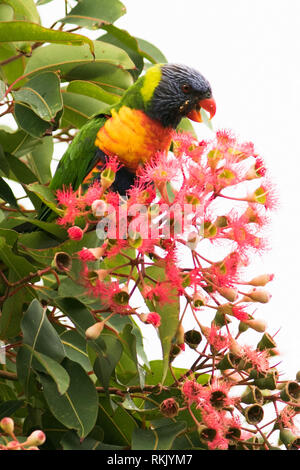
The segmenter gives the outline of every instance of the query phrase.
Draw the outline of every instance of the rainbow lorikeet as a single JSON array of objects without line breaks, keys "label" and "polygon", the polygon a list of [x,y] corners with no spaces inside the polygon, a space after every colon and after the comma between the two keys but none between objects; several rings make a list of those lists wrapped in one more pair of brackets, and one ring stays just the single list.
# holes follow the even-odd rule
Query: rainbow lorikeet
[{"label": "rainbow lorikeet", "polygon": [[[184,65],[170,64],[158,64],[151,67],[127,90],[118,103],[113,105],[107,114],[101,114],[88,121],[77,134],[60,161],[56,171],[50,184],[50,189],[55,190],[71,186],[75,191],[84,182],[92,180],[99,171],[108,156],[117,156],[123,165],[118,171],[112,189],[124,195],[134,182],[136,172],[138,167],[152,158],[157,151],[166,151],[170,148],[172,131],[177,127],[183,117],[187,117],[194,121],[201,122],[201,107],[209,112],[212,119],[216,111],[216,105],[213,98],[210,83],[197,71]],[[39,220],[46,220],[51,210],[44,207],[39,216]]]}]

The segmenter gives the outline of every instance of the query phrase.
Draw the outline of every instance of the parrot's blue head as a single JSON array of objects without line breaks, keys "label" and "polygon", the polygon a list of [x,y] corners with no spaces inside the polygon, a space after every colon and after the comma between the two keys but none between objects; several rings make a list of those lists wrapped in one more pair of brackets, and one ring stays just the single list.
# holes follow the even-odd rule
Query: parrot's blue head
[{"label": "parrot's blue head", "polygon": [[176,128],[182,118],[186,117],[198,122],[202,121],[200,110],[202,108],[209,112],[211,119],[216,111],[216,104],[212,94],[211,86],[204,76],[194,69],[184,65],[174,64],[163,64],[149,69],[145,77],[149,74],[149,81],[155,79],[157,82],[152,94],[147,101],[146,114],[153,119],[159,120],[164,127],[171,127]]}]

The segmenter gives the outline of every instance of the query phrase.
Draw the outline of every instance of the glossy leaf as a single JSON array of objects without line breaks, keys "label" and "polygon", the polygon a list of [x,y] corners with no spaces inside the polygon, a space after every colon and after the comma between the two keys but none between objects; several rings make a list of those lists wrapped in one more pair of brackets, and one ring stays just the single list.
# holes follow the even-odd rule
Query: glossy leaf
[{"label": "glossy leaf", "polygon": [[89,436],[85,440],[80,439],[74,431],[70,431],[64,435],[61,441],[61,444],[64,450],[95,450],[102,451],[100,450],[109,451],[107,450],[113,451],[124,450],[124,446],[120,446],[105,444]]},{"label": "glossy leaf", "polygon": [[2,3],[9,5],[12,9],[13,7],[14,14],[14,18],[20,20],[24,20],[31,21],[37,23],[41,22],[40,21],[39,15],[35,4],[33,0],[26,0],[25,2],[22,0],[2,0]]},{"label": "glossy leaf", "polygon": [[44,374],[40,374],[40,380],[43,386],[43,392],[48,405],[52,414],[63,424],[68,428],[75,429],[80,437],[83,438],[92,430],[96,422],[98,411],[98,399],[97,392],[91,380],[83,369],[79,364],[68,359],[64,359],[62,364],[66,370],[70,378],[70,384],[68,389],[62,396],[58,392],[55,383],[50,377]]},{"label": "glossy leaf", "polygon": [[86,122],[89,119],[96,114],[104,113],[108,111],[108,105],[97,100],[91,97],[86,96],[75,93],[64,92],[63,94],[64,112],[62,121],[62,125],[65,125],[77,128],[81,128]]},{"label": "glossy leaf", "polygon": [[145,40],[140,38],[136,38],[138,45],[144,56],[146,58],[152,63],[164,63],[168,62],[166,58],[162,52],[155,46],[151,43]]},{"label": "glossy leaf", "polygon": [[22,400],[10,400],[0,404],[0,420],[2,420],[2,418],[13,415],[18,409],[24,405],[24,401]]},{"label": "glossy leaf", "polygon": [[60,71],[60,76],[65,79],[69,80],[87,78],[93,79],[98,76],[105,65],[111,65],[117,67],[121,67],[125,69],[130,69],[135,66],[126,53],[126,52],[112,45],[98,41],[93,41],[95,58],[92,57],[89,49],[86,45],[79,48],[75,48],[67,45],[59,45],[53,44],[44,46],[33,51],[32,56],[28,61],[25,69],[25,73],[35,74],[47,70]]},{"label": "glossy leaf", "polygon": [[124,5],[118,0],[81,0],[68,14],[67,16],[60,20],[61,22],[74,24],[91,29],[97,29],[101,27],[103,23],[112,23],[120,17],[125,14],[126,10]]},{"label": "glossy leaf", "polygon": [[54,149],[52,136],[47,136],[41,139],[41,144],[36,146],[27,156],[27,161],[31,169],[36,176],[37,180],[42,184],[45,184],[49,182],[51,178],[51,171],[50,166],[52,159],[53,149]]},{"label": "glossy leaf", "polygon": [[55,197],[51,189],[45,186],[41,185],[37,183],[35,183],[27,185],[27,189],[37,195],[42,201],[44,203],[49,207],[55,212],[60,215],[63,213],[62,209],[57,208],[57,202]]},{"label": "glossy leaf", "polygon": [[14,108],[14,112],[16,121],[21,129],[22,129],[33,137],[38,138],[42,137],[46,134],[52,132],[53,126],[48,122],[42,119],[28,106],[20,103],[16,103]]},{"label": "glossy leaf", "polygon": [[167,450],[171,449],[174,441],[178,434],[182,433],[186,427],[186,424],[183,422],[178,422],[167,425],[154,429],[138,429],[133,431],[132,438],[132,450]]},{"label": "glossy leaf", "polygon": [[[151,308],[151,311],[156,311],[161,317],[161,324],[159,328],[159,334],[163,352],[163,359],[164,367],[163,365],[162,383],[165,379],[167,374],[169,362],[169,355],[171,347],[172,341],[176,332],[178,324],[179,308],[179,303],[178,298],[175,293],[172,300],[167,304],[160,305],[157,301],[154,306],[153,302],[147,301],[147,305]],[[157,282],[163,281],[165,277],[163,268],[150,267],[145,270],[149,276]],[[153,285],[153,281],[149,281],[149,285]]]},{"label": "glossy leaf", "polygon": [[28,105],[42,120],[49,121],[55,117],[59,110],[61,110],[63,105],[60,90],[60,81],[56,73],[52,72],[44,72],[30,79],[26,84],[13,94],[15,102],[20,102]]},{"label": "glossy leaf", "polygon": [[[6,63],[8,64],[0,66],[0,76],[5,83],[10,84],[14,82],[18,78],[23,75],[24,70],[26,63],[27,58],[23,56],[16,60]],[[13,57],[17,55],[18,51],[13,43],[2,43],[0,49],[0,62],[4,61]],[[17,86],[21,85],[25,82],[22,80],[15,85]]]},{"label": "glossy leaf", "polygon": [[70,380],[67,371],[59,363],[48,356],[36,351],[33,347],[25,344],[18,350],[17,362],[18,379],[24,384],[25,394],[30,395],[29,388],[32,371],[36,371],[44,373],[51,377],[54,382],[57,392],[61,395],[65,393],[69,386]]},{"label": "glossy leaf", "polygon": [[86,306],[81,302],[75,298],[57,298],[55,302],[59,309],[69,317],[76,327],[77,330],[84,338],[86,329],[94,323],[94,318]]},{"label": "glossy leaf", "polygon": [[46,309],[41,306],[37,299],[33,300],[28,309],[25,313],[21,324],[23,335],[23,343],[35,348],[35,350],[46,355],[60,363],[65,356],[64,348],[59,336],[54,328],[47,318]]},{"label": "glossy leaf", "polygon": [[136,66],[136,70],[132,72],[137,79],[142,70],[144,65],[143,58],[144,55],[140,48],[139,48],[137,40],[132,36],[125,30],[117,28],[115,25],[105,25],[101,27],[108,33],[100,37],[99,40],[113,44],[125,50]]},{"label": "glossy leaf", "polygon": [[18,130],[14,132],[9,130],[9,131],[4,130],[0,128],[0,140],[4,151],[15,156],[20,157],[27,154],[31,150],[40,146],[42,142],[42,139],[32,137],[29,134],[22,130]]},{"label": "glossy leaf", "polygon": [[129,447],[131,444],[131,435],[135,429],[138,431],[137,423],[129,412],[120,406],[118,406],[114,412],[111,409],[108,398],[102,397],[99,400],[99,422],[105,434],[105,442],[111,444],[121,446],[125,446]]},{"label": "glossy leaf", "polygon": [[73,80],[68,86],[67,91],[70,93],[77,93],[81,95],[88,96],[97,100],[103,103],[106,103],[111,105],[119,101],[120,97],[117,95],[106,91],[98,85],[91,82],[78,80]]},{"label": "glossy leaf", "polygon": [[1,80],[0,81],[0,101],[2,101],[4,97],[6,89],[6,87],[5,83]]},{"label": "glossy leaf", "polygon": [[92,367],[88,355],[86,351],[86,343],[85,339],[74,330],[66,330],[59,336],[63,344],[67,357],[73,361],[78,363],[88,372],[92,370]]},{"label": "glossy leaf", "polygon": [[[94,363],[94,371],[100,382],[104,388],[108,391],[109,382],[116,365],[121,357],[123,348],[121,342],[114,336],[109,335],[104,333],[105,334],[101,334],[101,339],[104,343],[106,349],[98,349],[97,353],[97,357]],[[93,342],[91,342],[91,346],[94,346]]]},{"label": "glossy leaf", "polygon": [[13,207],[17,207],[17,202],[13,193],[10,187],[6,181],[1,178],[0,179],[0,198],[7,202],[8,203]]},{"label": "glossy leaf", "polygon": [[13,20],[14,16],[14,12],[13,8],[9,5],[5,4],[0,4],[0,21],[8,21]]},{"label": "glossy leaf", "polygon": [[92,55],[94,51],[93,41],[86,37],[78,34],[54,30],[46,28],[38,24],[24,21],[8,21],[6,22],[0,22],[0,42],[7,42],[7,38],[9,38],[11,42],[26,41],[43,42],[47,42],[59,44],[71,44],[77,46],[81,46],[87,43]]}]

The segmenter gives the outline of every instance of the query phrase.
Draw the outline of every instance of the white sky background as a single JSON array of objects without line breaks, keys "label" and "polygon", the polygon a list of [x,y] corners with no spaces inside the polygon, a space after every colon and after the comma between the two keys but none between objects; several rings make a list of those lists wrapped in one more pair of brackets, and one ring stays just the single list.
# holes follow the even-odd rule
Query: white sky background
[{"label": "white sky background", "polygon": [[[296,371],[300,368],[300,312],[299,299],[300,289],[299,196],[300,152],[298,143],[300,99],[299,67],[300,49],[300,0],[151,0],[122,0],[127,8],[127,14],[116,22],[116,26],[128,30],[131,34],[147,40],[158,46],[170,62],[183,63],[199,70],[210,81],[217,104],[217,113],[213,120],[214,129],[230,128],[242,139],[253,141],[259,154],[264,158],[278,189],[280,200],[280,208],[273,216],[270,241],[271,251],[260,258],[253,258],[254,274],[275,273],[275,279],[268,287],[272,295],[270,303],[262,306],[258,305],[257,317],[263,317],[269,324],[268,332],[272,334],[282,327],[276,338],[283,362],[278,368],[280,372],[287,371],[285,378],[293,379]],[[60,17],[64,17],[64,0],[57,0],[39,8],[44,26],[49,26]],[[159,342],[151,334],[151,340],[145,340],[149,358],[160,358]],[[189,361],[189,350],[176,360],[175,365],[186,366]],[[210,135],[208,130],[201,124],[195,124],[200,139]],[[149,325],[147,332],[154,329]],[[92,33],[93,38],[100,34]]]}]

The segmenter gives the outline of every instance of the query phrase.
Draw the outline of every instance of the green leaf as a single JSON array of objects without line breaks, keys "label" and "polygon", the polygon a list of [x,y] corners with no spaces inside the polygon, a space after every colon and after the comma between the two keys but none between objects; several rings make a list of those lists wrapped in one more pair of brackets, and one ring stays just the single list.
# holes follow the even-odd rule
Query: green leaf
[{"label": "green leaf", "polygon": [[69,298],[56,298],[55,302],[59,309],[69,317],[76,327],[77,331],[85,338],[85,333],[86,329],[96,322],[94,322],[94,318],[86,306],[81,302],[75,298],[71,297]]},{"label": "green leaf", "polygon": [[202,108],[201,107],[200,112],[202,118],[202,122],[212,131],[213,131],[213,126],[211,121],[208,116],[207,112]]},{"label": "green leaf", "polygon": [[31,376],[33,370],[47,374],[54,381],[57,392],[61,395],[65,393],[69,386],[70,380],[67,371],[59,363],[48,356],[38,352],[30,346],[25,343],[19,350],[17,356],[17,363],[18,379],[24,384],[25,392],[28,396]]},{"label": "green leaf", "polygon": [[138,45],[144,56],[148,60],[152,63],[165,63],[168,61],[167,60],[163,53],[155,46],[149,42],[145,40],[140,38],[136,38]]},{"label": "green leaf", "polygon": [[[124,447],[118,446],[114,446],[100,442],[92,437],[88,436],[85,440],[81,440],[74,431],[70,431],[64,435],[61,441],[61,444],[64,450],[102,450],[109,451],[107,450],[113,451],[124,450]],[[47,436],[48,438],[48,433]]]},{"label": "green leaf", "polygon": [[68,85],[67,90],[70,93],[75,93],[93,98],[103,103],[113,104],[119,101],[120,97],[117,95],[110,93],[106,91],[97,84],[91,82],[78,80],[74,80]]},{"label": "green leaf", "polygon": [[120,29],[113,25],[105,25],[101,28],[108,32],[99,38],[99,40],[112,44],[125,50],[136,66],[134,73],[135,78],[137,78],[143,69],[144,62],[143,59],[144,54],[139,47],[136,38],[130,35],[126,30]]},{"label": "green leaf", "polygon": [[[0,67],[0,77],[6,82],[4,83],[10,84],[14,82],[18,78],[23,75],[24,70],[26,63],[27,58],[23,56],[18,59],[12,61],[7,64]],[[1,62],[6,60],[17,55],[18,51],[13,43],[2,43],[0,49],[0,60]],[[15,85],[19,86],[25,82],[22,80]]]},{"label": "green leaf", "polygon": [[[100,348],[97,348],[97,352],[98,354],[93,367],[95,373],[103,387],[104,387],[108,393],[108,389],[110,378],[117,364],[121,357],[123,349],[121,342],[114,336],[103,333],[101,335],[101,339],[104,343],[105,349],[101,350]],[[95,342],[90,342],[91,346],[94,346]]]},{"label": "green leaf", "polygon": [[[169,303],[161,305],[157,302],[154,303],[149,301],[146,302],[148,306],[152,311],[156,311],[161,317],[161,324],[159,328],[159,334],[163,352],[163,362],[164,366],[163,369],[162,382],[165,380],[169,364],[169,355],[173,338],[174,338],[178,325],[179,309],[180,311],[179,299],[175,290],[173,297]],[[164,270],[162,268],[152,267],[146,268],[146,273],[157,282],[161,282],[165,280]],[[153,286],[153,282],[147,280],[148,283]]]},{"label": "green leaf", "polygon": [[0,420],[5,417],[13,415],[18,409],[24,405],[24,401],[22,400],[11,400],[0,404]]},{"label": "green leaf", "polygon": [[73,361],[78,363],[88,372],[92,370],[92,366],[89,360],[88,355],[86,351],[86,341],[77,331],[73,330],[65,330],[60,336],[62,342],[66,353],[67,357]]},{"label": "green leaf", "polygon": [[52,1],[54,0],[38,0],[36,4],[38,6],[46,4],[51,2]]},{"label": "green leaf", "polygon": [[[146,378],[146,385],[156,385],[161,382],[161,377],[163,372],[164,364],[162,360],[154,360],[149,363],[150,369],[147,373]],[[182,376],[186,373],[188,369],[172,367],[174,374],[177,379]],[[169,370],[168,371],[165,378],[164,385],[168,386],[174,383],[174,378]]]},{"label": "green leaf", "polygon": [[36,176],[38,180],[41,184],[45,184],[49,182],[51,178],[51,170],[50,166],[52,159],[53,149],[54,149],[52,136],[47,136],[41,139],[41,145],[36,146],[28,155],[27,158],[28,163],[31,169]]},{"label": "green leaf", "polygon": [[8,37],[10,42],[27,41],[42,42],[46,42],[60,44],[71,44],[77,46],[82,46],[83,44],[87,44],[92,55],[94,51],[94,46],[93,41],[86,37],[78,34],[54,30],[43,27],[38,24],[25,21],[7,21],[5,22],[0,22],[0,42],[7,42]]},{"label": "green leaf", "polygon": [[79,364],[66,358],[62,364],[65,368],[70,378],[70,384],[68,389],[62,396],[58,392],[55,383],[49,376],[40,373],[40,380],[43,386],[43,392],[51,412],[57,419],[68,428],[76,430],[80,438],[87,436],[94,426],[96,422],[98,411],[98,395],[93,383],[84,370]]},{"label": "green leaf", "polygon": [[[0,382],[0,403],[3,402],[12,401],[17,399],[17,396],[15,392],[11,386],[3,382]],[[3,352],[3,348],[2,351],[0,348],[0,353],[2,356]]]},{"label": "green leaf", "polygon": [[32,136],[32,137],[39,138],[52,131],[54,127],[50,123],[46,121],[41,119],[28,105],[24,105],[20,103],[16,103],[14,109],[14,113],[16,121],[20,128],[21,128],[26,132]]},{"label": "green leaf", "polygon": [[183,422],[178,422],[167,425],[154,429],[134,429],[132,436],[132,450],[167,450],[171,449],[174,441],[178,434],[182,433],[186,427],[186,424]]},{"label": "green leaf", "polygon": [[4,179],[0,178],[0,198],[2,199],[8,203],[13,207],[18,207],[17,202],[11,189]]},{"label": "green leaf", "polygon": [[49,321],[46,313],[46,309],[41,306],[39,302],[35,299],[31,303],[28,309],[25,313],[21,325],[23,336],[23,343],[33,347],[37,351],[46,355],[60,363],[65,356],[65,350],[58,334],[52,325]]},{"label": "green leaf", "polygon": [[131,436],[135,429],[137,429],[137,423],[129,412],[120,406],[119,405],[113,413],[111,410],[109,399],[105,397],[101,397],[99,400],[99,424],[100,422],[105,435],[105,442],[115,445],[122,446],[130,446],[131,442]]},{"label": "green leaf", "polygon": [[34,226],[38,227],[50,234],[54,235],[58,240],[65,240],[67,236],[67,231],[56,223],[43,222],[35,218],[30,218],[19,216],[21,217],[14,217],[15,223],[15,227],[21,223],[25,222],[29,222]]},{"label": "green leaf", "polygon": [[126,10],[125,6],[118,0],[81,0],[68,14],[67,16],[60,20],[60,22],[74,24],[91,29],[97,29],[101,27],[103,23],[112,23],[125,14]]},{"label": "green leaf", "polygon": [[4,97],[6,89],[6,87],[5,83],[1,80],[0,81],[0,101],[2,101]]},{"label": "green leaf", "polygon": [[8,5],[4,4],[0,4],[0,20],[3,21],[9,21],[13,19],[14,17],[14,11],[12,7]]},{"label": "green leaf", "polygon": [[25,73],[36,74],[47,70],[60,71],[60,76],[69,81],[75,79],[83,79],[88,78],[93,79],[102,74],[104,68],[110,65],[114,67],[119,67],[123,69],[130,69],[134,67],[133,63],[126,53],[126,52],[112,45],[98,41],[93,41],[95,58],[91,57],[90,52],[87,45],[74,49],[72,46],[51,44],[34,50],[31,57],[28,61],[25,69]]},{"label": "green leaf", "polygon": [[31,136],[27,133],[22,130],[8,132],[4,130],[0,129],[0,140],[4,151],[8,153],[17,157],[20,157],[27,154],[30,151],[35,148],[38,148],[42,143],[43,139],[35,138]]},{"label": "green leaf", "polygon": [[69,384],[68,376],[63,368],[59,364],[65,356],[64,348],[57,333],[49,321],[45,310],[35,298],[31,303],[23,318],[21,325],[23,336],[23,347],[19,350],[17,358],[17,364],[18,376],[25,388],[25,393],[29,393],[30,377],[33,369],[44,372],[53,377],[60,393],[64,393]]},{"label": "green leaf", "polygon": [[28,184],[32,183],[36,181],[36,177],[31,171],[25,163],[16,157],[12,155],[7,155],[7,161],[9,165],[12,175],[10,175],[10,178],[15,180],[16,182],[21,183]]},{"label": "green leaf", "polygon": [[37,23],[41,22],[40,21],[39,15],[35,4],[33,0],[26,0],[25,2],[22,0],[2,0],[2,4],[3,3],[12,7],[14,11],[14,18],[20,20],[24,20],[31,21]]},{"label": "green leaf", "polygon": [[13,93],[14,98],[16,103],[20,102],[27,105],[42,119],[46,121],[51,121],[62,108],[63,105],[60,90],[60,81],[56,73],[52,72],[44,72],[30,79],[23,87]]},{"label": "green leaf", "polygon": [[193,126],[188,118],[183,118],[176,129],[177,132],[187,132],[191,133],[197,140],[197,134],[196,134],[194,129]]},{"label": "green leaf", "polygon": [[[3,305],[0,320],[0,338],[7,340],[9,338],[15,338],[20,332],[20,324],[24,311],[34,296],[33,289],[25,287],[17,291],[13,296],[7,298]],[[9,271],[8,278],[9,282],[13,283],[19,280],[21,276],[11,269]],[[26,264],[27,260],[19,256],[15,269],[19,273]],[[10,250],[6,244],[4,249],[9,257]]]},{"label": "green leaf", "polygon": [[76,128],[81,128],[93,115],[107,112],[109,108],[107,104],[97,100],[91,97],[82,95],[75,93],[63,92],[64,113],[63,115],[62,126],[70,125]]},{"label": "green leaf", "polygon": [[37,183],[33,183],[26,186],[28,190],[32,192],[38,196],[42,201],[44,203],[49,207],[56,213],[60,216],[63,212],[62,209],[57,208],[57,202],[55,197],[52,191],[49,187],[41,185]]}]

